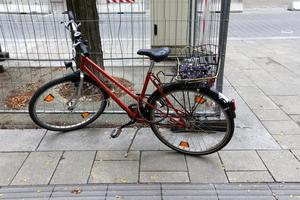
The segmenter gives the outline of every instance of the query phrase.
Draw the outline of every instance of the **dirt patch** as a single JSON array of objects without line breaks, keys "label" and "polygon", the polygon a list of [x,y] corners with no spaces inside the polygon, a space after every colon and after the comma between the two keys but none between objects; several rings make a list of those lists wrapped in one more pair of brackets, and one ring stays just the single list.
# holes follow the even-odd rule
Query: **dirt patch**
[{"label": "dirt patch", "polygon": [[12,94],[6,97],[5,102],[5,106],[8,108],[15,110],[19,110],[24,108],[28,103],[30,99],[34,93],[44,82],[45,81],[39,80],[37,82],[25,84],[24,86],[20,86],[15,90],[11,91]]},{"label": "dirt patch", "polygon": [[[85,96],[87,101],[97,101],[101,100],[102,97],[99,95],[100,96],[93,95],[98,93],[95,90],[96,88],[89,84],[84,84],[83,87],[82,92],[84,93],[81,95]],[[75,90],[74,92],[74,90],[73,83],[69,83],[59,86],[58,91],[59,95],[67,99],[69,99],[73,98]],[[117,77],[112,77],[119,82],[131,91],[133,91],[133,83],[123,78]],[[111,84],[109,84],[110,89],[113,91],[116,96],[120,98],[126,95],[127,94],[115,85]]]},{"label": "dirt patch", "polygon": [[[119,82],[129,90],[132,91],[134,91],[133,83],[129,81],[126,79],[118,77],[112,77]],[[110,87],[118,97],[121,97],[126,95],[126,93],[116,86],[112,84],[113,85],[109,85],[112,87]]]}]

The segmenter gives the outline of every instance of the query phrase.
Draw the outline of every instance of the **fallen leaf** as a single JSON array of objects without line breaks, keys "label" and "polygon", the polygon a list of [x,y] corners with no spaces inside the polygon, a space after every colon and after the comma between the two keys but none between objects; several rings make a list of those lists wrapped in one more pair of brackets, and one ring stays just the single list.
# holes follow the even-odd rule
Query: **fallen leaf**
[{"label": "fallen leaf", "polygon": [[80,188],[76,188],[72,190],[71,193],[74,194],[80,194],[81,193],[81,189]]},{"label": "fallen leaf", "polygon": [[121,180],[122,183],[127,183],[128,182],[127,179],[123,178]]},{"label": "fallen leaf", "polygon": [[116,195],[116,196],[114,197],[118,199],[122,197],[118,195]]}]

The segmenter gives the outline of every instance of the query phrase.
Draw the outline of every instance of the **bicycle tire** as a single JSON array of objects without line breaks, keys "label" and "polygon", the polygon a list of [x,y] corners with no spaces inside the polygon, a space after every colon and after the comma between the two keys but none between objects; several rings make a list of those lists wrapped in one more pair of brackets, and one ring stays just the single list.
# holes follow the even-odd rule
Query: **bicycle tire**
[{"label": "bicycle tire", "polygon": [[78,99],[78,103],[73,110],[69,110],[70,106],[66,105],[68,101],[72,102],[74,95],[79,84],[80,78],[78,73],[74,73],[74,74],[50,81],[38,89],[32,97],[29,103],[29,113],[32,120],[39,126],[46,129],[54,131],[70,131],[82,128],[88,125],[97,119],[103,112],[107,104],[107,94],[100,88],[96,84],[93,80],[86,76],[84,80],[80,98]]},{"label": "bicycle tire", "polygon": [[[169,120],[167,119],[172,117],[176,119],[176,112],[172,113],[168,111],[164,116],[166,123],[162,124],[164,122],[156,123],[150,123],[151,128],[152,130],[159,140],[172,149],[188,155],[207,155],[218,151],[227,145],[231,139],[234,131],[234,116],[226,103],[220,99],[218,93],[208,88],[203,87],[199,87],[199,84],[194,84],[175,83],[162,87],[164,98],[159,91],[154,92],[150,97],[148,101],[152,108],[149,109],[149,115],[148,117],[150,121],[159,121],[155,118],[161,114],[154,110],[158,109],[161,112],[163,112],[163,107],[168,107],[166,98],[174,98],[171,96],[178,93],[186,94],[187,98],[195,100],[198,96],[198,101],[200,101],[200,97],[205,99],[205,104],[216,112],[218,107],[218,114],[211,114],[210,118],[207,111],[206,113],[203,108],[200,109],[190,116],[189,110],[195,106],[186,106],[186,115],[185,117],[191,127],[193,126],[194,130],[190,129],[190,130],[181,129]],[[196,148],[196,146],[205,147],[210,143],[212,144],[213,137],[218,138],[221,132],[224,132],[221,139],[215,144],[205,149]],[[175,102],[182,111],[184,106],[177,103],[178,99]],[[205,107],[204,103],[200,106]],[[197,95],[193,98],[193,94]],[[221,120],[221,116],[225,118]],[[206,135],[205,131],[209,132]],[[159,109],[157,106],[158,103]],[[204,143],[209,142],[208,144]]]}]

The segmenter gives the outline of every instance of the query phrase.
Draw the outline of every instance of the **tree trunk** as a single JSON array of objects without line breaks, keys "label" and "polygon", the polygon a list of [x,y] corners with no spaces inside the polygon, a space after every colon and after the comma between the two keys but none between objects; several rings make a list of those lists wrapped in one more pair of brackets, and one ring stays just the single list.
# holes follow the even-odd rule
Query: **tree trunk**
[{"label": "tree trunk", "polygon": [[88,40],[88,44],[90,52],[90,56],[93,61],[103,68],[104,68],[103,55],[99,26],[99,18],[96,5],[96,0],[67,0],[67,7],[68,11],[73,11],[75,18],[77,22],[81,22],[82,26],[81,24],[80,30],[84,39]]}]

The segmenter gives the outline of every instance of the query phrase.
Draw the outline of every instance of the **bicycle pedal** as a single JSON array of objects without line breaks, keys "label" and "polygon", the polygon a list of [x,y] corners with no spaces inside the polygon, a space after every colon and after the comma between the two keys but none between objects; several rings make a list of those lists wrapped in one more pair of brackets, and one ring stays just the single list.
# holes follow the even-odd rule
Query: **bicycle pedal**
[{"label": "bicycle pedal", "polygon": [[115,128],[112,132],[110,136],[112,137],[110,138],[115,138],[119,137],[122,132],[122,129],[120,128]]}]

